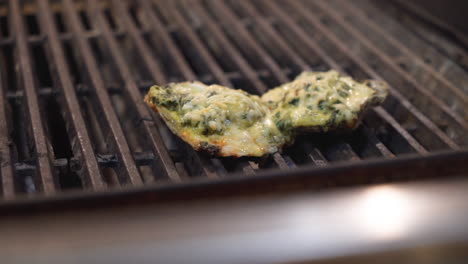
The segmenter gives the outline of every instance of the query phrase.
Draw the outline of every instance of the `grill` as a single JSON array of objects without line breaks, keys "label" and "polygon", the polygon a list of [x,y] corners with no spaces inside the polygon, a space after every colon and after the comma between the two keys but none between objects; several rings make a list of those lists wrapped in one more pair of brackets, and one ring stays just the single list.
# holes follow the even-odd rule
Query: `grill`
[{"label": "grill", "polygon": [[[151,192],[153,198],[175,193],[180,197],[189,193],[201,195],[211,192],[226,194],[230,191],[257,192],[263,189],[275,190],[313,185],[322,188],[342,185],[411,180],[420,177],[446,176],[466,173],[468,154],[467,120],[468,100],[467,51],[446,28],[434,27],[429,23],[420,23],[422,18],[402,14],[402,3],[379,2],[379,7],[371,1],[151,1],[0,1],[0,125],[1,197],[3,206],[94,195]],[[144,104],[142,97],[150,85],[176,81],[197,80],[244,89],[252,93],[261,94],[270,88],[290,80],[303,70],[325,70],[334,68],[359,79],[372,78],[390,83],[390,95],[384,104],[372,110],[365,118],[361,127],[350,134],[300,136],[293,146],[268,158],[250,159],[213,158],[196,152],[170,133],[159,117]]]}]

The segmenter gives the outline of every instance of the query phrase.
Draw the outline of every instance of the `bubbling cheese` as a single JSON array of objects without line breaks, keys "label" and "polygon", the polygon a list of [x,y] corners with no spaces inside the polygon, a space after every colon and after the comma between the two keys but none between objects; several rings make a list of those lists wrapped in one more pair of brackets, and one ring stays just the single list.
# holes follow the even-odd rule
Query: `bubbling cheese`
[{"label": "bubbling cheese", "polygon": [[263,103],[258,96],[251,95],[241,90],[236,90],[217,85],[208,86],[198,82],[183,82],[185,83],[170,84],[166,87],[156,86],[151,87],[146,100],[150,105],[158,111],[172,131],[196,149],[203,149],[220,156],[261,156],[279,151],[282,145],[284,145],[287,139],[269,119],[269,110]]},{"label": "bubbling cheese", "polygon": [[261,97],[251,95],[244,91],[232,89],[218,85],[206,85],[200,82],[171,83],[166,86],[152,86],[144,100],[155,110],[159,112],[164,121],[171,130],[196,150],[203,150],[218,156],[254,156],[258,157],[280,151],[283,146],[292,143],[296,134],[306,131],[316,131],[323,132],[341,129],[352,129],[356,127],[367,108],[382,102],[387,94],[387,86],[383,83],[374,81],[358,82],[335,71],[326,72],[304,72],[293,81],[282,85],[269,91]]},{"label": "bubbling cheese", "polygon": [[284,133],[290,133],[298,130],[317,131],[325,132],[341,128],[354,129],[368,107],[381,103],[387,95],[387,88],[385,84],[376,82],[357,82],[350,78],[332,70],[327,72],[304,72],[297,77],[294,81],[284,84],[271,90],[265,94],[261,98],[271,110],[273,119]]}]

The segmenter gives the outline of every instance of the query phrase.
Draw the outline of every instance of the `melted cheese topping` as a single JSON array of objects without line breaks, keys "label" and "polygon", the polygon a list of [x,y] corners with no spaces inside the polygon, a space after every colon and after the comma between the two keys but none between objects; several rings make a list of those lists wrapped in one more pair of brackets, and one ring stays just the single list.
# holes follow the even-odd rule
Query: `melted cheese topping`
[{"label": "melted cheese topping", "polygon": [[199,82],[193,82],[173,83],[166,86],[153,86],[148,93],[145,100],[154,110],[158,111],[170,129],[196,150],[203,150],[219,156],[262,156],[279,151],[282,146],[293,142],[295,134],[302,131],[328,131],[343,128],[355,128],[367,107],[383,102],[388,90],[382,82],[370,81],[359,83],[349,77],[341,76],[336,70],[328,72],[304,72],[294,80],[269,91],[260,98],[242,91],[216,85],[208,86]]},{"label": "melted cheese topping", "polygon": [[341,76],[337,71],[330,71],[328,72],[304,72],[293,81],[271,90],[265,94],[261,98],[269,107],[272,111],[272,118],[284,133],[291,133],[297,130],[328,131],[340,128],[355,128],[367,107],[380,103],[385,97],[387,93],[387,89],[385,85],[374,81],[361,83],[355,81],[349,77]]},{"label": "melted cheese topping", "polygon": [[152,86],[145,100],[158,111],[172,131],[196,149],[202,149],[221,156],[261,156],[278,151],[288,138],[283,136],[269,117],[269,110],[263,103],[258,96],[250,95],[244,91],[231,89],[217,85],[208,86],[198,82],[186,82],[175,84],[170,84],[166,87]]}]

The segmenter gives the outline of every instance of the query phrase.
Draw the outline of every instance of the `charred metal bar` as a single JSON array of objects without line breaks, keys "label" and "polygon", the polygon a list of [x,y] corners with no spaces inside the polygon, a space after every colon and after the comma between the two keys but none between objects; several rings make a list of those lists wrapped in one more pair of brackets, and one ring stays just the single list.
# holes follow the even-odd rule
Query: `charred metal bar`
[{"label": "charred metal bar", "polygon": [[[28,36],[26,37],[29,44],[35,45],[36,44],[40,44],[44,42],[46,40],[44,35],[42,34],[40,35],[36,35]],[[67,32],[63,33],[58,33],[58,38],[62,41],[68,41],[72,40],[72,34]],[[94,31],[85,32],[84,37],[91,39],[96,38],[100,36],[99,32],[94,30]],[[13,38],[9,37],[10,38],[1,39],[0,42],[0,46],[4,46],[13,44],[14,40]],[[121,37],[124,35],[123,32],[117,31],[111,33],[117,37]],[[142,34],[147,34],[148,32],[143,31]]]},{"label": "charred metal bar", "polygon": [[385,119],[386,122],[390,124],[397,130],[399,134],[403,136],[408,143],[421,154],[428,154],[428,152],[415,138],[410,135],[408,131],[407,131],[399,125],[395,125],[399,123],[397,122],[386,110],[379,106],[374,109],[381,117]]},{"label": "charred metal bar", "polygon": [[[78,173],[81,169],[81,165],[82,161],[74,157],[70,159],[62,158],[54,160],[53,165],[56,169],[61,170],[68,170],[72,172]],[[120,162],[116,155],[110,154],[96,154],[96,159],[101,168],[118,168]],[[149,166],[153,163],[155,158],[153,152],[137,152],[133,154],[137,166]],[[13,164],[14,170],[19,173],[28,172],[33,172],[36,168],[35,163],[25,162],[18,162]]]},{"label": "charred metal bar", "polygon": [[33,64],[26,37],[25,26],[21,12],[19,1],[11,1],[10,5],[12,24],[12,31],[15,35],[18,67],[19,72],[17,73],[23,88],[26,95],[24,99],[27,109],[28,120],[30,123],[32,135],[34,143],[35,158],[37,164],[36,168],[38,187],[43,190],[46,195],[53,195],[56,191],[56,181],[54,177],[55,173],[51,165],[53,158],[53,154],[49,152],[49,145],[46,136],[39,103],[37,93],[36,81],[34,77]]},{"label": "charred metal bar", "polygon": [[253,85],[255,88],[256,92],[260,94],[265,93],[268,88],[266,86],[259,78],[255,71],[250,65],[247,60],[244,59],[241,54],[234,46],[225,36],[220,28],[209,16],[203,8],[201,8],[199,4],[193,4],[188,5],[186,4],[182,7],[187,10],[193,10],[197,12],[204,21],[206,21],[205,26],[210,30],[213,35],[220,43],[224,50],[233,60],[237,65],[239,69]]},{"label": "charred metal bar", "polygon": [[71,121],[67,126],[67,131],[70,138],[70,142],[74,142],[73,148],[74,156],[83,163],[84,167],[81,177],[85,185],[89,185],[93,189],[97,190],[105,188],[105,184],[103,180],[95,157],[93,148],[80,107],[71,76],[68,70],[66,59],[58,36],[58,33],[53,23],[52,15],[50,6],[46,0],[39,0],[40,19],[45,36],[47,36],[47,44],[48,52],[45,53],[49,56],[50,61],[53,61],[52,67],[54,74],[55,85],[62,93],[60,97],[62,105],[67,106],[64,112],[65,120]]},{"label": "charred metal bar", "polygon": [[[291,60],[303,70],[310,70],[309,65],[287,44],[285,40],[282,39],[279,35],[274,29],[270,21],[266,18],[257,13],[255,8],[250,1],[238,1],[237,4],[241,6],[257,23],[264,31],[268,33],[278,46],[282,49],[284,53],[288,54]],[[326,60],[328,64],[333,65],[332,68],[336,66],[334,62],[330,60]],[[317,45],[314,42],[310,42],[311,46]]]},{"label": "charred metal bar", "polygon": [[167,150],[164,146],[163,140],[157,131],[153,120],[152,119],[148,108],[142,100],[140,91],[136,81],[133,77],[131,72],[123,56],[115,38],[112,33],[110,28],[94,1],[88,1],[89,8],[94,11],[93,15],[96,17],[98,25],[99,25],[106,43],[106,47],[108,48],[121,75],[124,81],[126,90],[124,89],[126,96],[131,99],[131,103],[136,109],[139,119],[142,120],[142,125],[146,133],[145,141],[149,140],[154,153],[156,154],[153,163],[155,169],[155,173],[164,175],[175,181],[181,181],[180,177],[177,172],[173,162]]},{"label": "charred metal bar", "polygon": [[[60,95],[62,93],[60,91],[54,88],[50,87],[41,87],[38,92],[38,95],[43,97]],[[90,96],[92,90],[85,84],[78,84],[75,89],[78,96]],[[11,100],[20,100],[24,95],[24,91],[18,90],[20,91],[6,91],[6,99]],[[137,81],[138,89],[142,92],[146,92],[150,86],[154,84],[154,81]],[[117,85],[109,84],[107,88],[109,95],[122,94],[123,90]],[[235,71],[231,72],[226,72],[225,74],[228,79],[232,80],[239,79],[243,78],[242,73]],[[203,82],[210,82],[214,80],[214,77],[210,74],[207,74],[200,76],[199,80]],[[255,71],[255,75],[259,77],[268,77],[272,74],[265,70]],[[285,74],[291,73],[291,69],[285,68],[283,70]],[[170,81],[183,81],[178,79],[170,79]]]},{"label": "charred metal bar", "polygon": [[[263,48],[256,42],[245,28],[240,24],[236,22],[231,10],[228,9],[223,2],[213,1],[209,3],[211,3],[213,7],[216,7],[222,15],[226,17],[226,23],[229,19],[229,26],[234,28],[239,37],[247,42],[252,49],[263,62],[272,72],[275,77],[279,82],[284,83],[290,80],[284,75],[279,66]],[[223,20],[221,20],[222,24],[226,25]]]},{"label": "charred metal bar", "polygon": [[215,77],[219,81],[221,85],[228,86],[232,86],[231,82],[227,78],[221,68],[217,65],[216,61],[213,56],[205,46],[201,40],[191,28],[184,20],[182,16],[177,12],[175,12],[175,8],[171,5],[164,5],[161,1],[159,7],[164,8],[164,11],[168,13],[180,27],[190,41],[190,43],[196,49],[203,60],[206,64],[206,66]]},{"label": "charred metal bar", "polygon": [[[13,161],[12,156],[11,145],[12,140],[10,134],[10,125],[8,121],[9,119],[7,111],[8,103],[5,97],[5,89],[6,91],[5,83],[3,77],[5,73],[2,66],[0,69],[0,177],[1,181],[0,182],[2,197],[4,199],[10,199],[14,197],[15,193],[15,186],[13,170],[12,163]],[[4,63],[4,59],[0,57],[0,63]]]},{"label": "charred metal bar", "polygon": [[90,87],[92,87],[97,99],[96,103],[100,112],[99,116],[103,117],[104,124],[105,136],[108,141],[107,143],[112,151],[117,153],[118,157],[121,162],[121,168],[117,170],[120,180],[124,182],[129,181],[135,185],[139,185],[143,183],[134,161],[123,131],[118,118],[113,108],[109,95],[106,90],[104,81],[99,73],[99,69],[95,59],[92,53],[90,45],[83,36],[84,30],[79,20],[78,16],[71,0],[64,0],[64,9],[65,13],[68,18],[68,22],[78,49],[83,60],[83,67],[88,75],[90,83]]}]

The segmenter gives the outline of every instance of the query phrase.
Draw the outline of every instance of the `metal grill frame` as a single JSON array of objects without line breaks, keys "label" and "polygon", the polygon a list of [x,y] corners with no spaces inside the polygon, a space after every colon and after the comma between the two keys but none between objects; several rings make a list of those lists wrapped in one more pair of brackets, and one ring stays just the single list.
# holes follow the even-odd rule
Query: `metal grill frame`
[{"label": "metal grill frame", "polygon": [[[40,36],[28,36],[21,12],[20,1],[13,1],[8,5],[13,35],[0,40],[0,47],[16,44],[17,83],[24,89],[5,93],[4,70],[0,75],[0,104],[7,105],[7,100],[23,100],[33,137],[35,164],[13,164],[9,135],[11,127],[5,107],[0,110],[0,141],[2,192],[5,200],[0,203],[0,207],[9,208],[14,205],[33,205],[43,202],[57,202],[87,198],[92,200],[106,197],[118,200],[128,194],[147,195],[152,192],[152,198],[171,197],[193,197],[197,195],[248,192],[245,188],[252,188],[256,191],[276,190],[311,186],[324,187],[325,183],[332,180],[339,185],[369,183],[378,172],[380,179],[393,180],[465,173],[468,151],[439,128],[426,113],[422,112],[395,87],[390,87],[390,95],[396,104],[406,111],[430,133],[424,145],[382,106],[373,110],[378,119],[390,126],[415,154],[396,155],[376,137],[365,122],[360,130],[380,158],[362,160],[346,140],[339,140],[325,154],[308,140],[301,146],[309,156],[311,164],[298,166],[286,155],[276,154],[271,158],[276,169],[259,169],[255,161],[239,160],[240,172],[229,175],[220,159],[199,155],[186,145],[182,145],[193,170],[205,178],[187,180],[187,175],[164,145],[160,129],[164,126],[161,120],[144,105],[141,94],[152,82],[165,83],[170,80],[152,54],[151,48],[145,38],[149,38],[172,57],[183,79],[214,81],[227,86],[233,86],[232,78],[245,78],[256,93],[262,93],[268,88],[261,78],[275,76],[277,83],[290,81],[289,74],[265,48],[231,8],[232,3],[217,1],[184,1],[177,3],[158,3],[158,8],[173,18],[174,22],[198,53],[210,74],[202,75],[196,73],[174,41],[169,30],[156,14],[150,1],[138,1],[137,6],[145,20],[138,26],[130,16],[126,2],[112,1],[113,12],[118,15],[121,24],[117,31],[113,30],[104,16],[103,7],[94,1],[87,1],[91,13],[93,30],[85,30],[72,0],[61,1],[69,33],[59,33],[55,26],[52,9],[47,0],[38,0],[38,18],[41,31]],[[450,93],[439,98],[423,86],[410,74],[401,69],[396,61],[383,52],[362,33],[348,24],[337,11],[321,1],[310,3],[292,1],[290,5],[301,17],[293,20],[275,1],[260,1],[261,5],[276,17],[276,22],[269,21],[249,1],[239,1],[238,5],[264,34],[276,42],[276,47],[302,70],[311,70],[309,64],[274,26],[288,27],[296,38],[326,66],[344,72],[344,68],[299,24],[299,20],[305,21],[315,28],[368,77],[382,80],[386,79],[367,62],[359,57],[316,17],[307,15],[312,5],[318,8],[383,62],[413,89],[437,107],[437,113],[452,120],[457,130],[466,132],[468,128],[467,120],[447,105],[447,100],[455,96],[463,105],[467,104],[467,95],[433,68],[422,61],[418,56],[366,16],[364,12],[346,3],[344,8],[364,20],[375,31],[416,61],[419,66]],[[40,112],[39,96],[57,96],[62,107],[74,155],[73,159],[55,159],[45,131],[43,117]],[[150,152],[132,153],[121,122],[110,97],[117,93],[123,94],[137,119],[136,124],[151,148]],[[96,155],[79,101],[78,95],[90,95],[98,109],[97,115],[106,141],[110,155]],[[198,14],[201,22],[223,48],[226,55],[236,67],[236,72],[226,73],[206,44],[183,13],[190,9]],[[124,85],[110,88],[105,82],[90,45],[91,38],[106,46],[112,64]],[[43,44],[51,68],[54,87],[38,89],[34,64],[30,49],[33,44]],[[135,78],[117,41],[126,33],[129,37],[153,81],[142,81]],[[46,197],[15,197],[14,172],[36,172],[36,184]],[[57,170],[78,167],[85,190],[58,193]],[[62,43],[66,40],[72,42],[85,82],[78,88],[73,82]],[[121,190],[106,187],[101,171],[102,167],[117,168],[119,183],[132,185]],[[155,178],[168,181],[144,187],[138,166],[149,165],[155,173]],[[247,48],[257,54],[266,71],[256,70],[242,48]],[[452,151],[432,151],[424,147],[432,138]],[[246,47],[239,47],[225,31],[229,26],[233,28],[237,37]],[[213,15],[208,13],[207,5],[223,18],[217,24]],[[347,160],[328,165],[325,155],[337,160]]]}]

